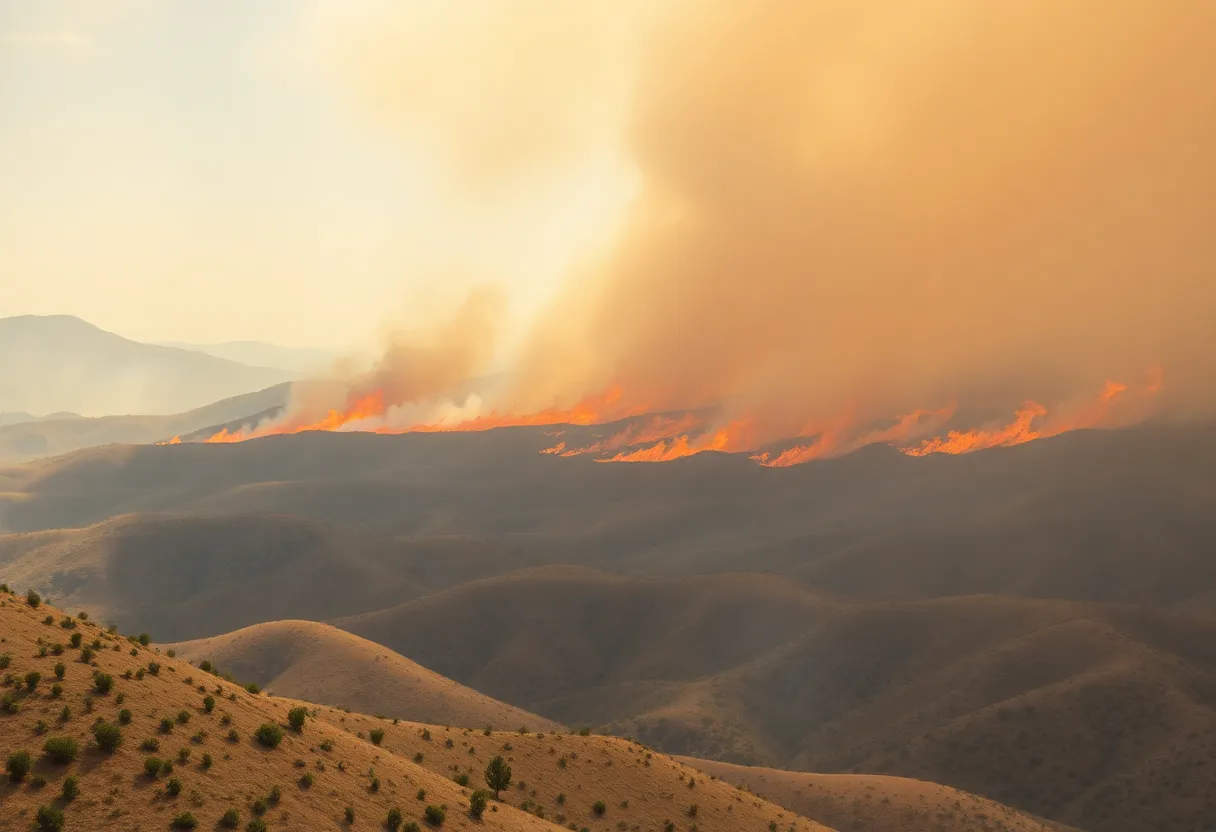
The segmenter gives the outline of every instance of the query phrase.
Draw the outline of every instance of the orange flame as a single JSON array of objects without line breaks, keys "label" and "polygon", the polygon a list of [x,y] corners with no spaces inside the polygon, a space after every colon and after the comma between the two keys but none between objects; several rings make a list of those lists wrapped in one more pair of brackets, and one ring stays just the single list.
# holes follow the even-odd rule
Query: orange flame
[{"label": "orange flame", "polygon": [[679,435],[667,441],[661,441],[651,447],[631,452],[622,452],[610,458],[597,460],[601,462],[665,462],[709,451],[732,452],[750,450],[749,436],[752,432],[750,420],[737,420],[716,431],[704,433],[692,439],[688,434]]}]

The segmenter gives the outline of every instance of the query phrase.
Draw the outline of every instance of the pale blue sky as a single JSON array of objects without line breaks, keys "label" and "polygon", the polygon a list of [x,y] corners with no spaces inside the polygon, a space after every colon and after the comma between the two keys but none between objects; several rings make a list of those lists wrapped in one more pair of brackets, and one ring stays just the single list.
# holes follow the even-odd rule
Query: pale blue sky
[{"label": "pale blue sky", "polygon": [[[212,341],[243,339],[342,347],[374,335],[384,325],[451,302],[464,285],[492,281],[505,284],[517,321],[544,300],[579,249],[620,210],[629,189],[611,152],[592,147],[556,174],[486,189],[453,185],[462,172],[408,128],[414,114],[425,120],[427,101],[445,98],[441,65],[434,72],[435,95],[411,98],[386,120],[333,58],[350,48],[342,32],[376,31],[386,7],[381,0],[337,6],[324,0],[0,0],[0,314],[76,314],[106,328],[140,339]],[[404,1],[392,9],[407,53],[413,24]],[[414,66],[400,83],[431,84],[427,66]],[[473,101],[468,112],[477,113],[477,77],[455,90]],[[395,63],[377,83],[393,94]],[[392,32],[375,46],[396,58]]]}]

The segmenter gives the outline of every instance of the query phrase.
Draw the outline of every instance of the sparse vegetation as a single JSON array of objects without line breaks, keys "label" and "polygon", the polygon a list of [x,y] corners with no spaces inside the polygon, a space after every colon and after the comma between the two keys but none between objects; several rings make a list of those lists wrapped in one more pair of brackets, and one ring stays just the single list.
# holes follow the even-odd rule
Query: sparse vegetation
[{"label": "sparse vegetation", "polygon": [[308,715],[308,709],[303,706],[295,706],[288,711],[288,722],[292,729],[298,732],[302,732]]},{"label": "sparse vegetation", "polygon": [[92,731],[97,745],[104,753],[113,753],[118,749],[122,742],[121,730],[115,725],[104,721],[94,724]]},{"label": "sparse vegetation", "polygon": [[198,826],[198,822],[194,815],[187,811],[176,816],[171,822],[171,827],[175,829],[193,829]]},{"label": "sparse vegetation", "polygon": [[32,588],[27,591],[26,597],[26,601],[29,606],[36,609],[42,604],[42,597]]},{"label": "sparse vegetation", "polygon": [[437,827],[442,825],[446,819],[446,811],[442,806],[431,804],[424,809],[424,819],[431,825]]},{"label": "sparse vegetation", "polygon": [[369,737],[372,743],[379,746],[382,743],[385,733],[383,729],[376,728],[371,730],[369,733]]},{"label": "sparse vegetation", "polygon": [[388,811],[385,822],[386,827],[393,832],[397,832],[401,828],[403,821],[403,816],[400,809],[393,807]]},{"label": "sparse vegetation", "polygon": [[99,672],[94,675],[94,688],[98,694],[105,695],[109,693],[112,689],[114,680],[110,674]]},{"label": "sparse vegetation", "polygon": [[74,800],[78,797],[80,791],[78,778],[75,776],[68,776],[64,781],[62,785],[62,797],[65,802],[70,802]]},{"label": "sparse vegetation", "polygon": [[470,796],[470,808],[469,812],[472,817],[476,819],[481,819],[487,807],[489,795],[486,791],[480,790],[475,790]]},{"label": "sparse vegetation", "polygon": [[65,821],[65,816],[63,811],[57,807],[44,805],[37,810],[35,818],[37,828],[43,832],[55,832],[63,828]]},{"label": "sparse vegetation", "polygon": [[228,808],[221,817],[219,822],[222,827],[229,829],[237,829],[240,823],[240,812],[234,808]]}]

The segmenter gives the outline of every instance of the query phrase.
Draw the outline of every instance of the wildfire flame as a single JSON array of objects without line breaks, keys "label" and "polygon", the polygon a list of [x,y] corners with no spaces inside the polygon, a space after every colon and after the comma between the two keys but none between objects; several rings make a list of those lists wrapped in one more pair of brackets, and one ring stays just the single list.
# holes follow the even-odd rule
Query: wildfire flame
[{"label": "wildfire flame", "polygon": [[[783,436],[773,436],[773,429],[755,416],[716,422],[711,412],[653,413],[651,407],[629,404],[621,388],[614,385],[602,394],[587,397],[568,408],[551,408],[525,414],[493,410],[482,415],[395,425],[385,421],[389,414],[382,391],[352,397],[348,407],[328,410],[322,419],[288,418],[250,430],[221,430],[203,441],[207,443],[230,443],[265,436],[316,431],[356,430],[386,434],[481,431],[502,427],[555,425],[586,426],[622,422],[624,426],[590,444],[571,446],[564,438],[539,453],[561,457],[592,455],[598,463],[666,462],[706,452],[751,453],[751,459],[764,467],[786,467],[844,454],[871,444],[890,444],[913,458],[937,453],[960,454],[991,448],[1013,446],[1073,430],[1129,424],[1146,416],[1145,408],[1119,411],[1130,390],[1127,384],[1108,380],[1097,398],[1060,407],[1054,413],[1037,401],[1027,400],[1008,423],[985,426],[919,439],[946,425],[955,414],[954,404],[938,409],[918,409],[898,417],[889,426],[856,426],[848,413],[832,421],[806,424],[783,441],[797,443],[774,452],[762,449],[782,444]],[[1153,370],[1139,400],[1154,397],[1164,388],[1160,369]],[[566,429],[545,431],[546,436],[565,437]],[[161,444],[179,444],[179,436]]]}]

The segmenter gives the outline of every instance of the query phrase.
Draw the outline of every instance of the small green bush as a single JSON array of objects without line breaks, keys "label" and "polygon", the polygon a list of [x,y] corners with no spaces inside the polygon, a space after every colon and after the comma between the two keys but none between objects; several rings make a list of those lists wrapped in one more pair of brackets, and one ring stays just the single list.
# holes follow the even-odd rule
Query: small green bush
[{"label": "small green bush", "polygon": [[31,769],[32,765],[32,758],[29,752],[25,751],[18,751],[10,754],[7,759],[6,766],[6,771],[9,777],[12,782],[21,782],[27,775]]},{"label": "small green bush", "polygon": [[147,664],[147,672],[154,676],[158,676],[161,668],[161,666],[159,662],[152,661]]},{"label": "small green bush", "polygon": [[349,806],[345,808],[344,813],[345,820],[347,824],[353,824],[355,819],[355,812],[354,808]]},{"label": "small green bush", "polygon": [[208,753],[203,753],[201,760],[201,764],[204,769],[209,769],[213,764],[212,756]]},{"label": "small green bush", "polygon": [[303,706],[296,706],[289,710],[288,715],[288,721],[291,727],[297,732],[302,732],[304,726],[308,715],[308,709]]},{"label": "small green bush", "polygon": [[174,777],[168,780],[165,785],[165,791],[170,796],[178,796],[182,789],[182,785],[179,779]]},{"label": "small green bush", "polygon": [[34,691],[41,679],[41,674],[36,671],[31,671],[26,674],[24,678],[25,684],[28,691]]},{"label": "small green bush", "polygon": [[255,817],[251,819],[249,823],[247,824],[245,832],[266,832],[267,828],[265,822],[260,818]]},{"label": "small green bush", "polygon": [[159,775],[163,765],[163,761],[156,757],[147,757],[144,762],[144,769],[146,774],[151,778],[155,778]]},{"label": "small green bush", "polygon": [[240,736],[237,730],[234,728],[227,733],[226,738],[230,743],[234,743],[239,742]]},{"label": "small green bush", "polygon": [[273,748],[277,747],[283,739],[283,732],[276,723],[264,723],[258,727],[254,733],[255,740],[266,747]]},{"label": "small green bush", "polygon": [[121,744],[122,740],[121,732],[118,726],[104,721],[94,724],[92,731],[97,745],[103,752],[114,753]]},{"label": "small green bush", "polygon": [[235,829],[239,826],[240,820],[240,814],[238,810],[234,808],[229,808],[221,817],[219,822],[222,827],[230,829]]},{"label": "small green bush", "polygon": [[58,683],[52,684],[51,693],[51,698],[57,699],[61,697],[64,691],[64,686]]},{"label": "small green bush", "polygon": [[260,686],[256,683],[251,682],[244,687],[250,693],[255,695],[259,694],[261,690]]},{"label": "small green bush", "polygon": [[128,709],[121,709],[118,715],[118,719],[121,724],[130,724],[132,717],[132,712]]},{"label": "small green bush", "polygon": [[53,762],[59,764],[67,764],[72,762],[79,756],[79,743],[72,737],[52,737],[47,740],[43,747],[44,754]]},{"label": "small green bush", "polygon": [[269,807],[266,798],[257,798],[250,807],[255,816],[260,816],[266,813]]},{"label": "small green bush", "polygon": [[159,740],[153,737],[149,737],[144,740],[141,745],[141,749],[145,751],[152,752],[160,751],[160,744]]},{"label": "small green bush", "polygon": [[59,662],[54,665],[54,674],[56,678],[60,680],[64,679],[66,672],[66,666],[63,662]]},{"label": "small green bush", "polygon": [[29,606],[33,608],[38,608],[42,602],[41,596],[33,589],[29,589],[26,596],[26,600]]},{"label": "small green bush", "polygon": [[457,774],[453,778],[454,782],[463,787],[467,787],[470,781],[467,773],[462,772]]},{"label": "small green bush", "polygon": [[470,798],[470,807],[469,812],[470,816],[476,819],[481,819],[487,807],[489,796],[488,792],[479,789],[473,792]]},{"label": "small green bush", "polygon": [[0,711],[10,714],[16,714],[20,711],[21,705],[10,691],[0,697]]},{"label": "small green bush", "polygon": [[114,683],[113,677],[109,674],[99,672],[94,675],[94,687],[98,694],[105,695],[111,691]]},{"label": "small green bush", "polygon": [[183,812],[174,818],[171,822],[171,827],[175,829],[195,829],[198,825],[198,820],[189,812]]},{"label": "small green bush", "polygon": [[79,785],[77,776],[69,776],[64,781],[62,785],[62,796],[65,802],[70,802],[76,799],[79,794]]},{"label": "small green bush", "polygon": [[10,653],[0,654],[0,670],[8,669],[10,665],[12,657]]},{"label": "small green bush", "polygon": [[76,622],[71,617],[65,616],[60,622],[60,626],[65,629],[74,629],[76,626]]},{"label": "small green bush", "polygon": [[604,815],[606,811],[606,805],[604,801],[598,800],[593,804],[592,809],[593,813],[598,816]]},{"label": "small green bush", "polygon": [[369,732],[369,737],[373,744],[377,745],[381,745],[385,733],[383,729],[376,728]]},{"label": "small green bush", "polygon": [[82,647],[80,659],[81,663],[89,664],[93,661],[95,654],[93,648],[87,646],[83,648]]},{"label": "small green bush", "polygon": [[302,788],[307,789],[311,788],[315,781],[314,776],[310,773],[306,773],[300,778],[299,783]]},{"label": "small green bush", "polygon": [[147,647],[150,643],[150,638],[149,634],[145,632],[140,634],[137,639],[140,645]]},{"label": "small green bush", "polygon": [[56,832],[63,828],[65,820],[64,814],[62,810],[54,806],[42,805],[37,811],[35,821],[36,819],[37,828],[43,832]]},{"label": "small green bush", "polygon": [[388,811],[385,824],[390,831],[395,832],[400,829],[403,823],[403,816],[400,809],[393,807]]},{"label": "small green bush", "polygon": [[163,717],[159,723],[159,731],[163,734],[168,734],[172,732],[174,725],[173,720],[167,717]]},{"label": "small green bush", "polygon": [[187,748],[180,748],[177,756],[179,764],[186,764],[188,761],[191,754],[191,750]]},{"label": "small green bush", "polygon": [[216,702],[215,697],[208,695],[203,700],[204,709],[207,714],[213,712]]},{"label": "small green bush", "polygon": [[424,809],[424,819],[430,824],[434,826],[441,826],[446,819],[446,810],[441,806],[430,804]]},{"label": "small green bush", "polygon": [[186,710],[180,710],[176,717],[176,721],[180,724],[184,724],[188,723],[191,718],[191,714]]},{"label": "small green bush", "polygon": [[282,795],[281,789],[278,785],[272,786],[269,796],[270,803],[277,804],[281,801]]},{"label": "small green bush", "polygon": [[59,720],[61,723],[65,723],[71,719],[72,712],[69,706],[65,705],[61,710],[59,716]]}]

